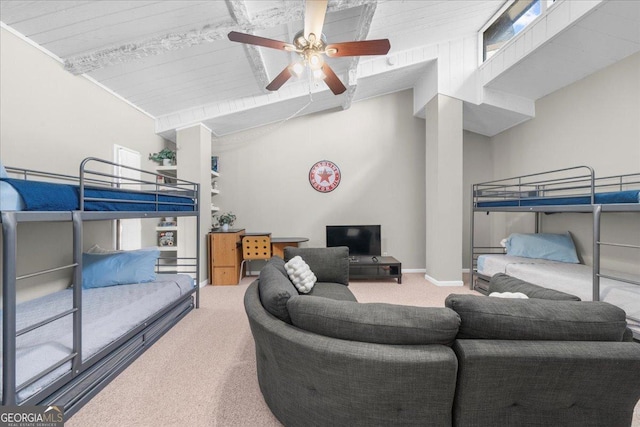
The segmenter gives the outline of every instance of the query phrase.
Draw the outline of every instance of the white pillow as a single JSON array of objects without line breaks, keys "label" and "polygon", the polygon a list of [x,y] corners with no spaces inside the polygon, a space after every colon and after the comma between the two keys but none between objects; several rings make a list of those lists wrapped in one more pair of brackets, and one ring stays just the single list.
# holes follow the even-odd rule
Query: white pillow
[{"label": "white pillow", "polygon": [[300,293],[309,293],[317,281],[315,274],[311,270],[307,263],[299,256],[295,256],[285,264],[285,268],[290,279]]},{"label": "white pillow", "polygon": [[88,251],[87,249],[87,253],[98,254],[107,254],[120,252],[122,251],[116,250],[106,249],[99,246],[100,245],[94,244]]},{"label": "white pillow", "polygon": [[529,298],[526,294],[519,292],[503,292],[501,293],[497,292],[493,292],[489,294],[490,297],[507,298],[525,299],[529,299]]}]

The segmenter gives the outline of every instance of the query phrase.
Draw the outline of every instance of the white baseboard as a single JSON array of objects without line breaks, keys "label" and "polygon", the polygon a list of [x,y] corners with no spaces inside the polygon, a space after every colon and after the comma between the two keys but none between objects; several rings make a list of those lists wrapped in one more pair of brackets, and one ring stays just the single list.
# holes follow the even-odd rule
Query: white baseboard
[{"label": "white baseboard", "polygon": [[202,288],[208,285],[209,283],[208,279],[205,280],[200,282],[199,287]]},{"label": "white baseboard", "polygon": [[426,273],[426,269],[402,269],[401,272],[404,273]]},{"label": "white baseboard", "polygon": [[443,286],[441,287],[449,286],[453,287],[454,286],[464,286],[464,284],[462,280],[450,281],[441,281],[434,278],[425,273],[425,279],[437,286]]}]

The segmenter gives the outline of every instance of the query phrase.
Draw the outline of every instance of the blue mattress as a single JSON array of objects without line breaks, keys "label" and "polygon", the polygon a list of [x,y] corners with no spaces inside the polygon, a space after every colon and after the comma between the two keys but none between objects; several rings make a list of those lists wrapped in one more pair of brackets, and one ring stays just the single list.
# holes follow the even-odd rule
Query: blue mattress
[{"label": "blue mattress", "polygon": [[[194,211],[195,203],[194,198],[176,195],[167,195],[148,192],[143,192],[114,189],[85,187],[85,198],[84,211]],[[18,179],[4,178],[1,180],[12,186],[23,200],[24,211],[68,211],[80,209],[80,194],[79,187],[74,185],[52,183],[37,181],[29,181]],[[101,199],[99,200],[86,200],[88,199]]]},{"label": "blue mattress", "polygon": [[[545,206],[568,205],[586,205],[591,204],[591,196],[571,196],[569,197],[534,197],[517,199],[480,202],[476,203],[476,207],[507,207],[530,206]],[[629,190],[625,191],[596,193],[595,196],[595,204],[619,204],[640,203],[640,190]]]}]

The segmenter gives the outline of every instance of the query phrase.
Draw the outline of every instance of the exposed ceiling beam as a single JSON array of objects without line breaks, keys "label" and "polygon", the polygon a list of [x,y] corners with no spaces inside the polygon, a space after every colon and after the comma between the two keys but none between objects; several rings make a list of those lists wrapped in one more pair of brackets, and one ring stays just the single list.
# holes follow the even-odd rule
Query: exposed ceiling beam
[{"label": "exposed ceiling beam", "polygon": [[243,26],[250,26],[251,22],[246,5],[245,0],[226,0],[226,3],[230,12],[230,13],[235,20],[238,25]]},{"label": "exposed ceiling beam", "polygon": [[[249,32],[273,27],[292,21],[303,19],[304,11],[304,3],[301,1],[293,6],[287,3],[283,6],[260,11],[254,17],[253,22],[243,25],[233,22],[210,24],[183,33],[170,33],[151,38],[133,41],[129,43],[98,50],[82,55],[71,57],[65,59],[65,69],[76,75],[90,72],[94,70],[172,51],[224,39],[230,31],[236,31]],[[327,12],[334,12],[360,6],[369,2],[366,0],[339,0],[330,4]],[[232,6],[233,1],[229,1],[230,8],[238,5]]]},{"label": "exposed ceiling beam", "polygon": [[[366,4],[363,8],[363,11],[360,17],[358,25],[358,31],[354,40],[358,41],[365,40],[369,32],[374,15],[377,7],[377,0]],[[343,102],[342,107],[344,110],[350,108],[357,86],[357,69],[360,59],[359,55],[351,59],[348,71],[349,80],[348,83],[348,90]]]},{"label": "exposed ceiling beam", "polygon": [[[244,47],[245,53],[250,64],[255,78],[258,83],[258,86],[262,88],[263,92],[267,92],[266,86],[269,84],[269,79],[264,60],[258,47],[254,45],[245,44]],[[244,0],[226,0],[230,13],[235,20],[238,26],[249,28],[253,26]],[[254,30],[250,33],[253,34]]]}]

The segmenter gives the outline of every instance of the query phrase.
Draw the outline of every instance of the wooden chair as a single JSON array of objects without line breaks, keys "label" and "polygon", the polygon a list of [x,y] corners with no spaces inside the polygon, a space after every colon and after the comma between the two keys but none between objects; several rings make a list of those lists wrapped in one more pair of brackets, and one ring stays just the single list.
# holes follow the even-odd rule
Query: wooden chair
[{"label": "wooden chair", "polygon": [[[248,236],[243,236],[242,240],[243,258],[240,267],[239,282],[242,278],[242,268],[245,262],[253,260],[268,260],[272,257],[271,248],[271,239],[270,235],[250,235]],[[245,273],[249,270],[245,267]]]}]

